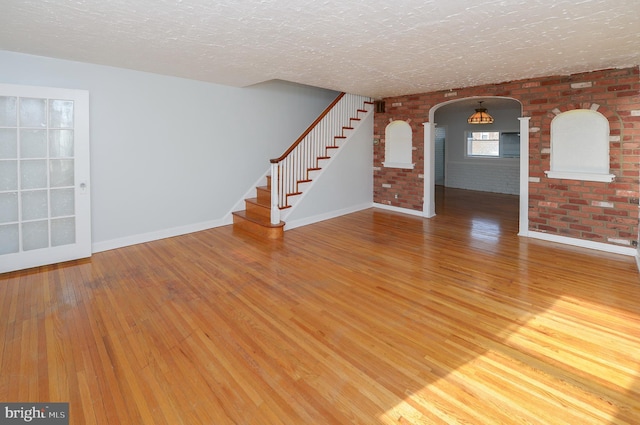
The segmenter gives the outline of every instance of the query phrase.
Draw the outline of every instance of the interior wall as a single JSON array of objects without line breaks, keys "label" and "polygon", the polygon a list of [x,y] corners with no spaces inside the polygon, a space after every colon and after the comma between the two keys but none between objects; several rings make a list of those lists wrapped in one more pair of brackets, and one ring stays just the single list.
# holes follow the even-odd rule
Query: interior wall
[{"label": "interior wall", "polygon": [[117,68],[0,51],[0,83],[81,89],[90,91],[92,230],[94,251],[113,248],[228,223],[230,210],[269,167],[269,159],[280,155],[315,119],[338,94],[332,91],[276,81],[245,88],[237,88]]},{"label": "interior wall", "polygon": [[517,195],[519,191],[519,158],[474,158],[466,156],[466,131],[486,131],[519,132],[520,105],[514,101],[514,107],[510,109],[492,109],[488,112],[494,117],[494,124],[474,125],[468,124],[467,119],[474,109],[462,109],[454,104],[443,106],[436,111],[435,120],[438,126],[443,126],[447,128],[446,141],[445,179],[444,186],[455,188]]},{"label": "interior wall", "polygon": [[[505,97],[518,100],[522,105],[522,116],[529,117],[528,230],[563,237],[632,248],[638,245],[638,200],[640,196],[640,89],[639,66],[622,69],[608,69],[577,74],[535,78],[489,85],[394,97],[383,99],[387,107],[385,113],[376,114],[374,122],[374,138],[380,141],[374,148],[374,202],[422,212],[424,197],[424,173],[432,171],[424,169],[425,156],[432,154],[424,152],[424,123],[429,121],[430,109],[445,102],[471,97]],[[610,130],[609,154],[610,172],[616,176],[612,183],[547,178],[545,171],[550,169],[550,122],[558,114],[573,109],[586,109],[597,110],[609,120]],[[384,149],[384,128],[390,119],[410,120],[414,135],[414,170],[405,170],[401,173],[381,166]]]}]

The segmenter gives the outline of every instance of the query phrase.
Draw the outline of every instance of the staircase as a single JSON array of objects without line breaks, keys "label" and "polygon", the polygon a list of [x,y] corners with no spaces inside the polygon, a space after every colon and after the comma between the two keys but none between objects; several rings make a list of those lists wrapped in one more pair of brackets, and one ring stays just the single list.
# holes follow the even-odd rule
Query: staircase
[{"label": "staircase", "polygon": [[234,230],[237,229],[249,232],[268,239],[279,239],[283,237],[285,223],[281,221],[275,224],[271,224],[271,176],[267,176],[267,185],[256,187],[256,198],[245,199],[245,210],[232,213]]},{"label": "staircase", "polygon": [[[256,187],[256,198],[245,199],[245,210],[232,212],[234,229],[249,232],[268,239],[279,239],[283,237],[285,224],[280,218],[292,210],[295,204],[312,185],[323,169],[334,156],[360,121],[362,115],[368,113],[373,104],[369,98],[341,93],[293,144],[287,150],[281,157],[271,160],[271,175],[266,177],[267,185]],[[272,183],[272,175],[276,177]]]}]

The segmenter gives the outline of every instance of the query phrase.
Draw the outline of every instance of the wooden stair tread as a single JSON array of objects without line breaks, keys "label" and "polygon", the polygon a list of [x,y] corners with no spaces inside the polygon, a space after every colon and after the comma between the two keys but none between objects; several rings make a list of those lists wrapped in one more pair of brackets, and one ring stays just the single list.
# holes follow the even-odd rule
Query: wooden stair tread
[{"label": "wooden stair tread", "polygon": [[270,218],[252,214],[246,212],[248,211],[238,211],[232,213],[233,217],[233,225],[234,231],[240,231],[255,235],[260,237],[274,240],[277,239],[282,239],[284,236],[284,227],[285,223],[281,221],[275,225],[270,222]]},{"label": "wooden stair tread", "polygon": [[272,224],[269,219],[263,217],[257,216],[251,214],[247,214],[246,210],[238,211],[231,213],[236,217],[243,219],[262,226],[268,228],[280,228],[286,224],[282,221],[276,224]]},{"label": "wooden stair tread", "polygon": [[245,202],[249,203],[263,207],[270,209],[271,207],[270,203],[268,203],[264,200],[262,199],[258,199],[257,197],[255,198],[251,198],[245,199]]}]

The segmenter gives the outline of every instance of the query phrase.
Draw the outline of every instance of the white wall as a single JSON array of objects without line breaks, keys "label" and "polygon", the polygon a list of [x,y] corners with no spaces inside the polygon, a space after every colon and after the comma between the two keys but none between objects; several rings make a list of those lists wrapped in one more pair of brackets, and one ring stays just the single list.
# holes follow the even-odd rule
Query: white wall
[{"label": "white wall", "polygon": [[270,82],[247,88],[237,88],[117,68],[0,51],[0,83],[81,89],[90,91],[92,210],[92,232],[94,251],[103,250],[229,223],[229,213],[238,200],[269,167],[269,159],[280,155],[336,96],[336,92],[284,82]]},{"label": "white wall", "polygon": [[446,127],[445,154],[445,186],[449,187],[490,192],[514,194],[519,194],[519,158],[470,158],[466,156],[466,144],[465,131],[476,130],[510,132],[519,132],[519,124],[520,108],[514,101],[514,109],[492,109],[488,112],[495,118],[494,124],[480,125],[471,125],[466,122],[470,113],[468,109],[450,108],[436,111],[435,118],[438,127]]}]

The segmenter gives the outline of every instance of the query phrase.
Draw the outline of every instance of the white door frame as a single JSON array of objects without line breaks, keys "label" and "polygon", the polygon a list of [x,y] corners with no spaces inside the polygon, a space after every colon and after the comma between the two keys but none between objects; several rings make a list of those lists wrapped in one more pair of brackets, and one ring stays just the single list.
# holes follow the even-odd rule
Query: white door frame
[{"label": "white door frame", "polygon": [[[24,251],[21,242],[19,252],[0,255],[0,273],[77,259],[91,256],[91,212],[90,191],[89,92],[84,90],[5,84],[0,84],[0,95],[14,97],[73,101],[73,148],[74,173],[73,177],[74,197],[75,243],[71,243]],[[49,223],[56,218],[52,217],[50,208],[46,219]],[[47,154],[47,169],[49,169],[51,157]],[[48,179],[46,190],[50,191],[51,187]],[[21,226],[22,218],[18,217],[18,226]],[[17,155],[16,161],[21,161],[21,156]],[[22,187],[17,187],[17,192],[21,193]]]}]

